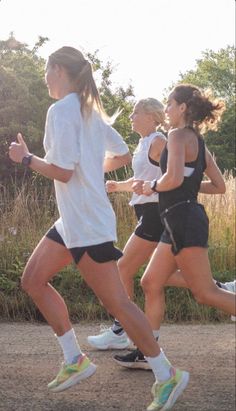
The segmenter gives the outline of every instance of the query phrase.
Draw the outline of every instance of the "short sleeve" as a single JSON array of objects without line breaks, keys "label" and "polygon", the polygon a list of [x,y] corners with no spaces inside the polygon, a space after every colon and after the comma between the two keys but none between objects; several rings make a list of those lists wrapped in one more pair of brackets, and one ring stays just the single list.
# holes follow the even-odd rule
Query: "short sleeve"
[{"label": "short sleeve", "polygon": [[116,156],[120,156],[128,153],[129,149],[127,145],[124,141],[120,134],[112,127],[110,125],[106,124],[106,131],[105,148],[106,152],[105,155],[107,158]]},{"label": "short sleeve", "polygon": [[50,107],[47,116],[45,131],[44,141],[44,145],[46,153],[45,157],[44,157],[47,162],[55,165],[62,168],[72,170],[75,168],[75,164],[79,162],[79,134],[80,130],[78,121],[74,121],[73,117],[70,117],[70,113],[63,111],[64,110],[56,105]]}]

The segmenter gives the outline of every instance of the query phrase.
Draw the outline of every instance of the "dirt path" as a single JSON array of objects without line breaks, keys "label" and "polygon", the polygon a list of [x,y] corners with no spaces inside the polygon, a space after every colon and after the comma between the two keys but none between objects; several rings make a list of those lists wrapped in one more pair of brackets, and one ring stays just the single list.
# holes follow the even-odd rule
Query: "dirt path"
[{"label": "dirt path", "polygon": [[[94,351],[87,345],[86,336],[99,331],[99,324],[88,324],[74,325],[83,349],[99,367],[94,376],[71,389],[62,393],[54,394],[47,391],[46,383],[51,380],[60,364],[61,358],[60,350],[49,326],[24,323],[0,323],[0,410],[11,411],[144,411],[151,400],[150,389],[153,382],[153,374],[149,371],[135,371],[123,369],[112,360],[112,356],[116,351],[102,352]],[[174,411],[235,411],[235,323],[214,325],[166,325],[162,326],[161,342],[170,360],[178,366],[190,371],[191,377],[189,385],[175,406]]]}]

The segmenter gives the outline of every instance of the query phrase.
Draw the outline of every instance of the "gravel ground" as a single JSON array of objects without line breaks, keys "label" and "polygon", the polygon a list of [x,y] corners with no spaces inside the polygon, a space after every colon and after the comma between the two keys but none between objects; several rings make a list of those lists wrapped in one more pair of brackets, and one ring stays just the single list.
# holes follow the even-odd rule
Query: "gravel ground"
[{"label": "gravel ground", "polygon": [[[135,370],[128,370],[120,367],[113,361],[112,357],[117,351],[98,352],[89,347],[86,339],[87,335],[99,333],[99,324],[75,324],[74,327],[79,338],[81,347],[98,366],[97,371],[91,378],[62,393],[54,394],[47,391],[47,384],[56,374],[61,361],[61,352],[50,328],[46,325],[27,323],[0,323],[0,410],[11,411],[144,411],[151,400],[150,389],[154,379],[151,371]],[[163,325],[160,342],[172,363],[190,372],[190,381],[186,390],[179,399],[174,407],[174,411],[235,411],[235,323],[230,323],[204,325]]]}]

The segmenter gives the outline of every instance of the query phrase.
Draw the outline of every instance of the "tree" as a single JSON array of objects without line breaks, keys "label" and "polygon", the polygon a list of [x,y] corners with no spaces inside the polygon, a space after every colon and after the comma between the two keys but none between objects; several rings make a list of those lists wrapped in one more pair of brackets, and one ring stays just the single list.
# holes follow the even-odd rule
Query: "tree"
[{"label": "tree", "polygon": [[99,90],[104,108],[108,115],[111,116],[117,111],[120,111],[120,114],[115,121],[114,126],[124,139],[129,146],[130,150],[132,151],[134,145],[135,135],[132,131],[131,125],[129,117],[133,108],[134,102],[134,93],[132,85],[129,85],[126,89],[119,87],[114,90],[112,86],[112,82],[111,77],[114,71],[114,67],[112,66],[111,62],[108,62],[104,65],[98,57],[98,49],[92,54],[88,52],[88,57],[92,64],[94,72],[98,75],[100,74],[100,83]]},{"label": "tree", "polygon": [[221,124],[217,132],[208,132],[205,137],[206,142],[211,152],[213,152],[222,171],[227,170],[235,170],[235,139],[234,141],[235,132],[235,50],[233,46],[228,46],[224,49],[220,49],[217,53],[211,50],[207,50],[202,53],[202,58],[196,61],[196,69],[188,71],[184,74],[180,73],[180,83],[191,83],[203,89],[211,89],[214,95],[225,100],[226,106],[226,110],[223,115]]},{"label": "tree", "polygon": [[46,111],[51,101],[44,83],[44,72],[45,60],[37,56],[33,50],[29,50],[25,44],[20,43],[11,35],[10,39],[0,42],[0,169],[1,181],[6,181],[14,175],[19,177],[26,171],[21,168],[17,167],[17,173],[15,173],[16,168],[8,159],[6,155],[10,142],[15,139],[17,132],[21,131],[27,138],[29,145],[33,152],[41,155],[42,147],[42,140]]},{"label": "tree", "polygon": [[[7,153],[10,142],[15,139],[17,132],[21,131],[26,138],[31,151],[40,156],[43,156],[42,139],[47,109],[53,101],[49,96],[44,80],[44,74],[45,60],[37,55],[38,50],[48,39],[41,36],[31,51],[26,44],[22,44],[14,38],[12,32],[8,41],[0,41],[0,170],[1,182],[7,182],[14,177],[14,181],[18,184],[24,179],[26,174],[32,175],[31,170],[26,170],[22,167],[16,166],[7,158]],[[104,65],[98,57],[96,52],[88,56],[93,65],[94,71],[100,75],[101,80],[99,89],[105,109],[110,116],[117,110],[122,111],[113,126],[121,133],[124,138],[128,140],[130,134],[132,134],[128,117],[132,109],[132,104],[130,100],[133,96],[133,90],[130,85],[125,91],[121,86],[116,90],[112,90],[111,76],[114,69],[109,61]]]}]

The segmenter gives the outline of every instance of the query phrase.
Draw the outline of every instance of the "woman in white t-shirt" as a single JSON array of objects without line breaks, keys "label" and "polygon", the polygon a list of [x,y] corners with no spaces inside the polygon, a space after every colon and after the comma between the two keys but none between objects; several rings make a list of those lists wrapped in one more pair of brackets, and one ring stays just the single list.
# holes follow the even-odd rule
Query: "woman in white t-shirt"
[{"label": "woman in white t-shirt", "polygon": [[[50,96],[58,101],[49,108],[47,115],[44,140],[44,146],[46,154],[44,159],[31,154],[21,134],[17,135],[17,142],[12,143],[9,150],[10,159],[18,163],[22,163],[45,176],[54,180],[57,203],[60,217],[36,247],[27,264],[22,277],[22,286],[31,297],[55,333],[62,348],[65,360],[57,376],[48,386],[51,391],[58,392],[66,389],[94,373],[96,368],[86,355],[82,353],[70,321],[67,308],[63,299],[49,282],[57,272],[74,260],[84,279],[111,314],[118,319],[134,343],[142,350],[154,373],[156,380],[153,390],[154,401],[148,409],[154,410],[165,404],[170,408],[188,383],[188,373],[173,368],[161,350],[153,335],[149,324],[143,312],[128,298],[120,279],[116,261],[123,254],[112,245],[116,238],[116,224],[113,210],[107,196],[104,184],[104,171],[110,171],[122,166],[130,161],[128,149],[121,137],[103,118],[103,111],[97,88],[93,78],[91,65],[79,50],[69,47],[63,47],[50,55],[47,64],[45,77]],[[109,152],[109,157],[105,157],[105,152]]]}]

